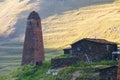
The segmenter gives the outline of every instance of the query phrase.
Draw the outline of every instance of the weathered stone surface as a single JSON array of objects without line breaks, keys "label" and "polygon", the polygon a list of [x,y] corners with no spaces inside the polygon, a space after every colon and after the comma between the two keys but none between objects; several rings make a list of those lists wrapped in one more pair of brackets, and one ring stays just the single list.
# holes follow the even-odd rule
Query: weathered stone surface
[{"label": "weathered stone surface", "polygon": [[[71,45],[72,49],[71,47],[72,53],[73,55],[78,56],[79,56],[79,58],[83,61],[91,62],[94,61],[108,60],[112,60],[112,52],[114,51],[118,51],[117,47],[117,43],[112,42],[102,39],[97,39],[89,38],[85,38],[76,42]],[[117,58],[117,56],[114,56],[113,59]]]},{"label": "weathered stone surface", "polygon": [[[105,69],[100,69],[100,76],[99,74],[100,80],[117,80],[117,70],[118,66],[111,66],[113,67],[103,68]],[[119,79],[118,78],[118,80],[119,80]]]},{"label": "weathered stone surface", "polygon": [[41,21],[39,16],[38,13],[37,14],[34,10],[33,13],[32,11],[28,17],[27,24],[27,26],[25,36],[24,46],[23,51],[22,61],[22,65],[28,64],[31,63],[35,63],[37,65],[41,65],[43,60],[44,60],[44,50],[43,39],[42,32]]},{"label": "weathered stone surface", "polygon": [[117,80],[120,80],[120,55],[118,55],[118,64],[117,75]]},{"label": "weathered stone surface", "polygon": [[76,62],[80,60],[76,57],[71,57],[69,58],[61,58],[55,59],[51,59],[51,66],[54,68],[58,68],[72,65],[73,64],[78,63]]}]

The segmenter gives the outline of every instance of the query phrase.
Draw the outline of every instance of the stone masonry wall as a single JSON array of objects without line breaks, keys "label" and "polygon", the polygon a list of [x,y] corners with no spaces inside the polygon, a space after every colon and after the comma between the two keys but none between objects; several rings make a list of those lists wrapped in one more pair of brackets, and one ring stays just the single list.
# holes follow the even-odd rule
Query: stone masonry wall
[{"label": "stone masonry wall", "polygon": [[118,67],[116,66],[114,66],[109,68],[103,69],[100,70],[100,75],[99,73],[100,80],[117,80],[117,71]]},{"label": "stone masonry wall", "polygon": [[72,57],[68,58],[60,58],[54,59],[56,58],[52,59],[51,60],[51,66],[54,68],[58,68],[72,65],[73,64],[77,63],[78,60],[79,62],[79,58],[75,57]]}]

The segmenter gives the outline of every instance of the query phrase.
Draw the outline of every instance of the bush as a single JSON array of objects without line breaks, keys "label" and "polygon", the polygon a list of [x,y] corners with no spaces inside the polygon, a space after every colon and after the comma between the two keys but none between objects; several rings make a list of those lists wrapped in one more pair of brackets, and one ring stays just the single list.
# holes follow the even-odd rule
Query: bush
[{"label": "bush", "polygon": [[12,76],[17,78],[18,80],[26,76],[32,75],[34,73],[36,73],[34,72],[38,69],[37,68],[34,64],[30,64],[23,66],[19,68],[12,73],[11,74]]},{"label": "bush", "polygon": [[0,76],[0,80],[10,80],[10,76],[8,75],[4,76]]}]

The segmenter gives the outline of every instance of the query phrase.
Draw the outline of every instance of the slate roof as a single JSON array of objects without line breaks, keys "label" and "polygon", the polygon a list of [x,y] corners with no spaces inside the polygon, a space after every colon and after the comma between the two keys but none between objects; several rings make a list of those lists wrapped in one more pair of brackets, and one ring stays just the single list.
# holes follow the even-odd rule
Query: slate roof
[{"label": "slate roof", "polygon": [[105,40],[106,39],[100,39],[88,38],[84,38],[82,39],[77,41],[71,44],[71,45],[75,44],[84,40],[90,41],[95,43],[106,44],[117,44],[117,43]]}]

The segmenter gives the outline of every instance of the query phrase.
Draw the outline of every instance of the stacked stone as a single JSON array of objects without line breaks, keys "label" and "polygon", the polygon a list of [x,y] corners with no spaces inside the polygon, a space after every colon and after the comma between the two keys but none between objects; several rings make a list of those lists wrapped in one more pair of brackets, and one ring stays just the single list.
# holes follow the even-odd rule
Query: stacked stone
[{"label": "stacked stone", "polygon": [[32,11],[28,17],[27,24],[27,26],[25,36],[24,46],[23,51],[22,61],[22,65],[28,64],[31,63],[35,63],[37,65],[41,65],[44,59],[44,52],[43,39],[42,32],[41,21],[39,16],[37,12],[33,11],[33,13]]},{"label": "stacked stone", "polygon": [[55,59],[51,59],[51,66],[54,68],[58,68],[62,67],[69,66],[78,62],[79,60],[79,58],[75,57],[71,57],[69,58],[61,58]]},{"label": "stacked stone", "polygon": [[119,60],[118,58],[118,64],[117,75],[117,80],[120,80],[120,55],[118,55]]}]

